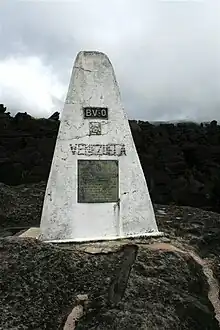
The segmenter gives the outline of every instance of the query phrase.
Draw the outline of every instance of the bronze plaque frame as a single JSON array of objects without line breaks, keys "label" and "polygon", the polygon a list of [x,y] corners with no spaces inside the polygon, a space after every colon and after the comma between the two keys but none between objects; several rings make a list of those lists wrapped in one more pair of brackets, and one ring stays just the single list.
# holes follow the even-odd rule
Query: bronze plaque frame
[{"label": "bronze plaque frame", "polygon": [[119,196],[119,175],[118,160],[78,160],[77,172],[78,184],[78,203],[107,203],[118,202]]}]

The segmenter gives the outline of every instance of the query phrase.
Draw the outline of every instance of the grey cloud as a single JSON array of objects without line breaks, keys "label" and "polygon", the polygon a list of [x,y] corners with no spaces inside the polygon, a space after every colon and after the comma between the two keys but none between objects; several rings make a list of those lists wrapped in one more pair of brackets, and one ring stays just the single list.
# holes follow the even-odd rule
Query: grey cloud
[{"label": "grey cloud", "polygon": [[187,0],[183,2],[178,1],[116,0],[107,1],[101,0],[83,0],[68,2],[43,2],[37,1],[5,2],[0,11],[1,37],[0,59],[4,59],[10,56],[38,56],[44,65],[52,67],[54,73],[62,84],[67,87],[72,65],[77,52],[83,49],[96,49],[107,53],[114,67],[121,89],[124,104],[130,118],[153,120],[184,119],[203,120],[220,119],[220,5],[219,1],[204,0],[200,1]]}]

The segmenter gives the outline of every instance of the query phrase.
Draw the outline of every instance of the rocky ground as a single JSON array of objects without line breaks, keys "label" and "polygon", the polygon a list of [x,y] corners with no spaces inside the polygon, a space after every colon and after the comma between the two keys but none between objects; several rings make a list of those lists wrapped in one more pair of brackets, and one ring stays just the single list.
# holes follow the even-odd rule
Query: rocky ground
[{"label": "rocky ground", "polygon": [[[214,121],[206,125],[197,125],[192,123],[152,125],[147,122],[130,121],[131,129],[154,204],[155,213],[160,231],[164,232],[164,237],[81,244],[67,244],[59,245],[43,243],[33,239],[17,236],[31,226],[39,226],[44,194],[59,125],[59,114],[55,113],[50,119],[35,119],[25,113],[19,113],[13,118],[0,104],[0,330],[71,330],[75,329],[104,330],[141,329],[145,330],[170,329],[212,330],[220,328],[220,299],[219,294],[220,272],[220,194],[220,126]],[[174,205],[192,205],[190,207]]]},{"label": "rocky ground", "polygon": [[0,329],[5,330],[33,329],[37,330],[46,329],[50,330],[93,329],[100,330],[147,329],[151,330],[162,329],[185,329],[198,330],[219,329],[220,315],[219,286],[220,276],[220,214],[189,207],[154,205],[159,229],[165,233],[165,237],[150,239],[141,239],[82,244],[72,244],[54,245],[12,235],[26,227],[39,225],[41,210],[46,183],[38,183],[13,187],[0,184],[0,226],[1,230],[0,249]]},{"label": "rocky ground", "polygon": [[[188,205],[218,212],[220,213],[220,127],[214,119],[210,124],[204,124],[186,123],[153,125],[147,122],[139,121],[130,121],[131,130],[150,191],[153,203],[164,204],[173,203],[177,205]],[[17,113],[15,117],[10,116],[4,107],[0,104],[0,182],[11,185],[25,184],[36,182],[47,181],[59,125],[59,114],[55,113],[50,119],[35,119],[25,113]]]}]

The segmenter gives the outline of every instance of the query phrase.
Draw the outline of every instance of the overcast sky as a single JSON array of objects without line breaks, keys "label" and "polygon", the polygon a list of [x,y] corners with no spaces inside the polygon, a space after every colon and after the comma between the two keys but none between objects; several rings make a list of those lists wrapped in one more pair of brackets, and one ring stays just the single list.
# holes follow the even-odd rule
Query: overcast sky
[{"label": "overcast sky", "polygon": [[48,116],[55,111],[62,111],[63,103],[66,95],[73,63],[78,52],[82,50],[97,50],[107,53],[114,67],[121,91],[123,103],[129,118],[149,120],[192,120],[199,121],[216,119],[220,121],[220,0],[171,0],[79,0],[59,1],[45,0],[41,1],[25,0],[21,1],[11,0],[0,0],[0,103],[5,103],[11,112],[26,111],[36,117]]}]

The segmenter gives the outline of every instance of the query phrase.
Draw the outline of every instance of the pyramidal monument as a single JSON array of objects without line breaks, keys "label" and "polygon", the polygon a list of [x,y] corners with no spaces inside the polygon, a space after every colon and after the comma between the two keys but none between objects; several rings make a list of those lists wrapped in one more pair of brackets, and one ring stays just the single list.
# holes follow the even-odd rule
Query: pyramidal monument
[{"label": "pyramidal monument", "polygon": [[127,117],[122,106],[119,89],[111,62],[104,53],[93,51],[81,51],[76,58],[62,115],[44,200],[40,228],[41,233],[39,239],[50,242],[76,242],[106,240],[129,237],[150,236],[156,236],[161,234],[158,230],[149,192],[133,139]]}]

